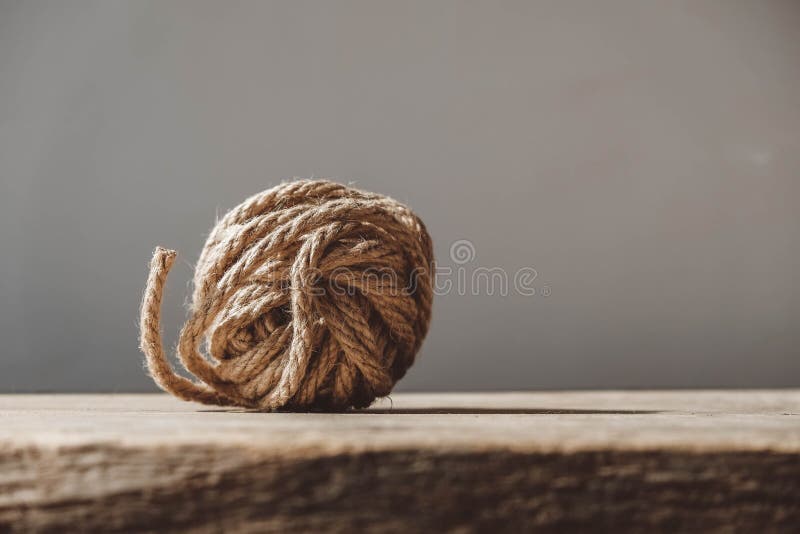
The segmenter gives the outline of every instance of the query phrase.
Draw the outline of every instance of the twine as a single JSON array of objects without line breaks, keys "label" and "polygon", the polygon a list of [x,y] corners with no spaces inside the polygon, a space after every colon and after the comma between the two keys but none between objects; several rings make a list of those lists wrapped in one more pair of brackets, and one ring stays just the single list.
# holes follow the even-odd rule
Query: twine
[{"label": "twine", "polygon": [[176,373],[164,352],[160,331],[161,302],[166,278],[177,252],[159,247],[154,251],[141,309],[140,343],[150,375],[162,389],[182,399],[204,403],[269,410],[337,410],[368,406],[375,398],[387,395],[412,364],[427,332],[431,316],[433,259],[432,243],[423,223],[410,209],[391,198],[354,189],[333,182],[305,180],[285,183],[253,196],[226,214],[211,231],[195,269],[191,313],[181,331],[176,354],[194,380]]}]

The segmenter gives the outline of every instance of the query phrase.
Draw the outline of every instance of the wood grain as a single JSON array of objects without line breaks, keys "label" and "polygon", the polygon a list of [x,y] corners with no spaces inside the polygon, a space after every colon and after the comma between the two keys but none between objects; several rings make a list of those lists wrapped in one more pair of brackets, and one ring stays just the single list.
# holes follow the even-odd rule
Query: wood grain
[{"label": "wood grain", "polygon": [[0,531],[96,530],[223,531],[434,531],[584,531],[588,530],[665,531],[795,531],[800,522],[800,390],[772,391],[577,392],[468,394],[396,394],[367,411],[338,414],[257,413],[204,408],[160,395],[0,395]]}]

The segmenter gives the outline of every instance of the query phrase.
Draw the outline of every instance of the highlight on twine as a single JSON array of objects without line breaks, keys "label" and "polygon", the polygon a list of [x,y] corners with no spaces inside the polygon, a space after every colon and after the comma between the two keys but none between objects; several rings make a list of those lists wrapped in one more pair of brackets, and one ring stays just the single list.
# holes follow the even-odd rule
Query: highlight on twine
[{"label": "highlight on twine", "polygon": [[284,183],[253,196],[228,212],[211,231],[196,265],[190,314],[178,338],[177,357],[194,379],[177,374],[162,346],[160,318],[164,286],[177,252],[157,247],[152,258],[140,313],[140,343],[149,373],[162,389],[184,400],[270,411],[278,409],[336,411],[367,406],[390,391],[412,365],[429,328],[433,295],[433,253],[431,239],[422,221],[408,207],[388,197],[323,180],[303,180]]}]

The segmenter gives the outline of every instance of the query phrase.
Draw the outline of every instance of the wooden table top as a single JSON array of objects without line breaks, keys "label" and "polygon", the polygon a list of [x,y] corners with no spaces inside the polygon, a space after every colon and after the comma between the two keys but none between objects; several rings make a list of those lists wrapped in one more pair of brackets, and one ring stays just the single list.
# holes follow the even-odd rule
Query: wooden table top
[{"label": "wooden table top", "polygon": [[497,447],[541,451],[611,448],[627,449],[662,448],[800,451],[800,390],[688,391],[636,391],[501,393],[398,393],[379,401],[368,410],[334,414],[320,413],[263,413],[214,408],[183,402],[163,394],[53,395],[0,395],[0,442],[13,445],[35,444],[41,446],[113,443],[150,447],[177,445],[218,446],[240,445],[293,455],[319,450],[379,450],[389,448],[459,448],[471,450]]},{"label": "wooden table top", "polygon": [[182,402],[165,395],[0,395],[0,531],[78,530],[317,531],[549,531],[624,530],[677,531],[790,531],[800,523],[800,390],[745,391],[623,391],[581,392],[395,394],[367,410],[336,414],[310,413],[265,413],[219,409]]}]

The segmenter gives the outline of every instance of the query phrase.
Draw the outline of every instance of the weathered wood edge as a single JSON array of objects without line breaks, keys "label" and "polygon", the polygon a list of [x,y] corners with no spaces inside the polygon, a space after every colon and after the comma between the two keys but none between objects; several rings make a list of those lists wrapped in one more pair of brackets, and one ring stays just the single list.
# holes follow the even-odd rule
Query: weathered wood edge
[{"label": "weathered wood edge", "polygon": [[776,452],[700,452],[603,450],[562,453],[525,453],[499,450],[479,452],[408,450],[345,453],[290,460],[250,449],[191,446],[150,448],[107,446],[10,449],[0,450],[0,529],[15,531],[82,530],[127,531],[137,530],[258,531],[310,530],[331,532],[374,531],[514,531],[535,529],[549,531],[621,530],[692,531],[704,530],[788,531],[800,521],[800,456]]}]

